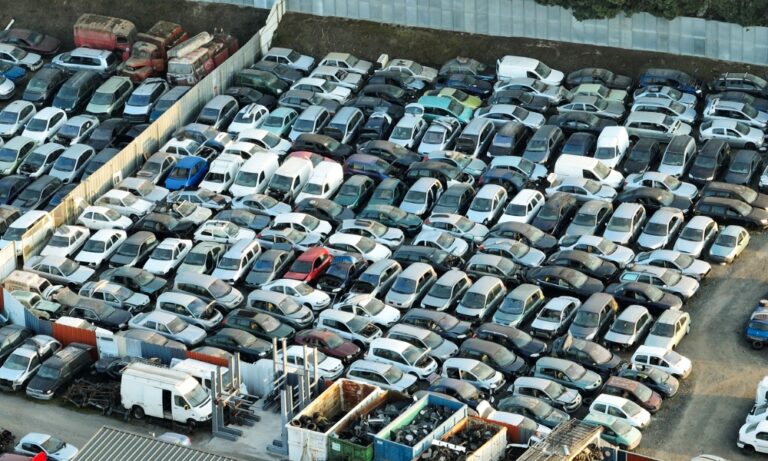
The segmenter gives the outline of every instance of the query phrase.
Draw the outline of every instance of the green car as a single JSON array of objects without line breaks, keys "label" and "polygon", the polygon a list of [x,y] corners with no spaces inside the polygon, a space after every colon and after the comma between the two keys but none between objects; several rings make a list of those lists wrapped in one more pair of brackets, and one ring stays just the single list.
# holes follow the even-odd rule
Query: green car
[{"label": "green car", "polygon": [[426,95],[419,98],[417,103],[408,104],[405,108],[405,113],[424,117],[424,119],[430,122],[440,117],[447,116],[453,117],[465,124],[471,120],[473,112],[471,108],[463,105],[455,100],[448,97]]},{"label": "green car", "polygon": [[298,116],[298,112],[291,108],[279,107],[270,113],[260,127],[260,128],[270,132],[282,138],[286,138]]},{"label": "green car", "polygon": [[604,414],[590,413],[583,419],[584,423],[603,427],[603,431],[601,437],[608,442],[627,450],[631,450],[637,447],[641,443],[642,435],[638,429],[631,426],[626,422],[616,417]]},{"label": "green car", "polygon": [[374,181],[369,177],[361,175],[353,175],[340,187],[339,191],[334,200],[337,204],[351,209],[356,212],[365,204],[372,193],[374,189],[375,185]]},{"label": "green car", "polygon": [[368,219],[378,221],[386,226],[398,228],[406,234],[412,236],[416,234],[420,231],[423,224],[422,219],[414,214],[406,212],[397,207],[388,205],[369,205],[355,217],[359,219]]},{"label": "green car", "polygon": [[245,69],[234,74],[233,86],[241,86],[255,89],[264,93],[278,97],[290,88],[288,84],[269,72],[263,70],[253,69]]},{"label": "green car", "polygon": [[388,205],[397,206],[404,196],[408,189],[408,187],[401,180],[394,178],[389,178],[382,181],[375,189],[370,200],[369,200],[368,205]]},{"label": "green car", "polygon": [[473,110],[479,108],[482,104],[482,100],[475,96],[470,95],[459,89],[451,88],[445,88],[438,90],[432,90],[425,92],[424,96],[435,96],[449,98]]},{"label": "green car", "polygon": [[610,89],[600,84],[580,84],[572,90],[573,97],[580,96],[595,96],[602,100],[611,101],[615,101],[623,103],[627,100],[628,92],[624,90]]}]

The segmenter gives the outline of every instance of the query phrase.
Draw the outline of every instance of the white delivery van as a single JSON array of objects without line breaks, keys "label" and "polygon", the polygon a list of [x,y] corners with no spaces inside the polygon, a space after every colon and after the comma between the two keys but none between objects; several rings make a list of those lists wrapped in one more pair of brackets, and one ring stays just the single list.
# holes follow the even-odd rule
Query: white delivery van
[{"label": "white delivery van", "polygon": [[299,194],[309,179],[313,172],[314,166],[311,160],[295,156],[287,158],[274,174],[270,178],[267,190],[267,194],[283,202],[288,203],[292,202]]},{"label": "white delivery van", "polygon": [[600,134],[597,140],[597,148],[594,157],[610,168],[616,168],[628,152],[630,145],[628,133],[626,128],[622,126],[611,126],[603,129]]},{"label": "white delivery van", "polygon": [[266,188],[272,176],[279,167],[279,156],[271,152],[261,152],[255,154],[241,166],[237,174],[233,183],[229,189],[230,194],[235,198],[255,193],[262,193]]},{"label": "white delivery van", "polygon": [[520,78],[531,78],[539,80],[546,84],[553,85],[560,85],[564,77],[563,72],[549,68],[547,65],[536,59],[520,56],[507,55],[497,61],[497,76],[499,81]]},{"label": "white delivery van", "polygon": [[[209,391],[212,391],[212,386],[211,377],[218,367],[221,369],[223,385],[228,388],[232,386],[232,377],[229,368],[221,367],[205,362],[193,359],[171,359],[171,369],[181,371],[190,375],[194,378],[205,388]],[[239,388],[240,394],[247,394],[246,386],[241,382]]]},{"label": "white delivery van", "polygon": [[212,416],[212,407],[210,394],[198,382],[195,378],[185,372],[142,363],[134,363],[127,366],[122,373],[120,393],[123,407],[131,412],[132,416],[141,420],[145,415],[189,424],[191,426],[210,420]]},{"label": "white delivery van", "polygon": [[594,158],[567,154],[563,154],[556,160],[554,168],[554,173],[559,176],[566,176],[577,177],[594,180],[604,185],[619,189],[623,183],[624,179],[622,174],[608,167],[600,161]]},{"label": "white delivery van", "polygon": [[330,199],[341,186],[344,179],[343,169],[341,165],[334,161],[322,161],[315,167],[311,176],[302,190],[295,199],[297,203],[309,198],[321,198]]}]

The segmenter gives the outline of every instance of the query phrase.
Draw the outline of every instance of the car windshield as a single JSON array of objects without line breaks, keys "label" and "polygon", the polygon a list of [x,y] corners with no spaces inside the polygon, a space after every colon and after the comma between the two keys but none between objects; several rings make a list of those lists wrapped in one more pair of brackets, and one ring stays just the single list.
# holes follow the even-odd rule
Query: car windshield
[{"label": "car windshield", "polygon": [[662,273],[661,278],[664,283],[669,286],[675,285],[680,281],[682,276],[677,272],[672,271],[668,270]]},{"label": "car windshield", "polygon": [[416,290],[416,281],[412,279],[404,277],[398,277],[395,281],[391,289],[393,291],[397,293],[404,294],[413,294]]},{"label": "car windshield", "polygon": [[237,175],[234,184],[245,187],[256,187],[259,183],[259,173],[253,173],[241,170]]},{"label": "car windshield", "polygon": [[673,324],[666,323],[656,322],[651,330],[651,334],[658,336],[667,337],[673,337],[675,333],[675,328]]},{"label": "car windshield", "polygon": [[391,135],[392,140],[393,139],[406,140],[410,140],[413,132],[413,129],[410,127],[401,127],[397,126],[393,131]]},{"label": "car windshield", "polygon": [[314,130],[315,126],[315,121],[313,120],[300,119],[295,122],[293,126],[293,130],[300,132],[310,132]]},{"label": "car windshield", "polygon": [[681,233],[680,238],[686,240],[698,242],[702,241],[704,237],[704,233],[703,229],[692,228],[690,227],[685,227]]},{"label": "car windshield", "polygon": [[108,105],[112,103],[116,96],[112,93],[96,92],[93,97],[90,101],[91,104],[98,105]]},{"label": "car windshield", "polygon": [[505,210],[505,214],[512,216],[527,216],[527,206],[513,203],[510,203]]},{"label": "car windshield", "polygon": [[596,215],[589,213],[577,213],[573,220],[573,224],[585,226],[594,226],[596,221]]},{"label": "car windshield", "polygon": [[446,285],[439,283],[435,283],[431,288],[428,293],[429,296],[441,299],[448,299],[452,296],[454,285]]},{"label": "car windshield", "polygon": [[4,148],[0,148],[0,162],[11,163],[17,161],[18,151],[14,149]]},{"label": "car windshield", "polygon": [[418,362],[419,358],[425,355],[424,351],[421,350],[415,347],[411,346],[406,348],[403,352],[403,356],[408,363],[412,365],[416,364]]},{"label": "car windshield", "polygon": [[30,358],[15,354],[12,354],[5,362],[2,367],[10,370],[14,370],[18,371],[27,370],[30,360]]},{"label": "car windshield", "polygon": [[169,261],[173,259],[173,250],[169,248],[156,248],[151,255],[151,259],[163,261]]},{"label": "car windshield", "polygon": [[174,179],[187,179],[189,175],[191,169],[182,167],[177,167],[172,170],[172,171],[169,176]]},{"label": "car windshield", "polygon": [[491,211],[493,207],[493,200],[486,198],[476,198],[473,200],[471,209],[474,211],[485,212]]},{"label": "car windshield", "polygon": [[734,173],[743,174],[749,173],[751,164],[747,162],[735,162],[730,166],[729,170]]},{"label": "car windshield", "polygon": [[187,323],[180,318],[176,317],[170,321],[166,326],[167,326],[171,333],[176,334],[180,333],[188,327]]},{"label": "car windshield", "polygon": [[535,71],[541,78],[545,78],[551,74],[552,70],[547,66],[541,62],[539,62],[535,69]]},{"label": "car windshield", "polygon": [[47,159],[46,155],[34,152],[27,156],[24,161],[25,164],[37,169],[45,163]]},{"label": "car windshield", "polygon": [[562,310],[549,308],[545,308],[538,314],[538,318],[545,320],[559,322],[561,318]]},{"label": "car windshield", "polygon": [[299,311],[302,306],[297,303],[290,298],[287,298],[282,300],[279,304],[279,308],[284,314],[288,315],[293,314]]},{"label": "car windshield", "polygon": [[550,207],[544,206],[546,207],[541,208],[539,212],[536,216],[537,219],[547,221],[557,221],[560,215],[557,209]]},{"label": "car windshield", "polygon": [[717,238],[715,242],[716,245],[727,247],[735,247],[737,241],[736,236],[721,233]]},{"label": "car windshield", "polygon": [[633,322],[620,319],[617,319],[614,323],[611,329],[613,331],[620,334],[625,334],[630,335],[635,333],[636,324]]},{"label": "car windshield", "polygon": [[218,299],[223,297],[227,295],[232,292],[232,287],[228,284],[224,282],[219,279],[215,279],[208,287],[209,292],[214,298]]},{"label": "car windshield", "polygon": [[573,323],[578,326],[587,327],[595,327],[599,325],[600,320],[600,316],[598,313],[581,310],[576,313],[576,315]]},{"label": "car windshield", "polygon": [[400,381],[403,377],[403,373],[399,369],[394,366],[390,366],[384,373],[384,379],[389,383],[395,383]]},{"label": "car windshield", "polygon": [[50,437],[38,445],[47,453],[51,453],[52,454],[57,452],[65,447],[65,443],[61,440],[54,437]]},{"label": "car windshield", "polygon": [[612,231],[619,232],[629,232],[631,229],[631,225],[632,221],[630,218],[626,218],[615,216],[612,217],[607,225],[607,229]]},{"label": "car windshield", "polygon": [[650,222],[645,228],[643,232],[649,235],[660,236],[668,236],[668,225],[665,223],[658,223]]},{"label": "car windshield", "polygon": [[480,362],[479,362],[469,371],[480,380],[487,380],[493,377],[496,373],[494,369]]},{"label": "car windshield", "polygon": [[685,159],[685,154],[678,152],[669,152],[669,151],[664,154],[663,163],[667,165],[676,166],[683,166]]},{"label": "car windshield", "polygon": [[471,231],[474,227],[476,225],[472,221],[465,217],[461,216],[456,220],[455,225],[461,232],[467,232]]},{"label": "car windshield", "polygon": [[[141,107],[149,105],[151,102],[151,94],[141,94],[134,92],[128,100],[126,104],[130,106]],[[203,112],[204,113],[210,109],[204,109]],[[218,111],[213,117],[215,120]]]},{"label": "car windshield", "polygon": [[548,149],[548,144],[546,140],[532,139],[526,147],[526,152],[544,152]]},{"label": "car windshield", "polygon": [[57,379],[61,374],[61,369],[51,366],[43,365],[39,370],[36,376],[43,378],[50,379]]},{"label": "car windshield", "polygon": [[270,116],[266,118],[267,119],[263,122],[262,126],[267,127],[279,128],[283,127],[284,121],[285,120],[281,117],[277,116]]},{"label": "car windshield", "polygon": [[106,250],[106,241],[96,240],[90,239],[85,244],[82,250],[86,252],[101,253]]},{"label": "car windshield", "polygon": [[3,110],[5,111],[0,112],[0,124],[14,124],[17,122],[19,114],[15,112],[7,110]]},{"label": "car windshield", "polygon": [[704,168],[713,168],[717,166],[717,162],[715,157],[711,156],[699,155],[694,162],[696,166]]},{"label": "car windshield", "polygon": [[481,293],[472,292],[470,291],[465,294],[461,302],[462,306],[473,309],[483,309],[486,305],[486,296]]},{"label": "car windshield", "polygon": [[34,132],[40,132],[45,131],[48,127],[49,120],[40,118],[32,118],[28,124],[26,125],[25,129]]}]

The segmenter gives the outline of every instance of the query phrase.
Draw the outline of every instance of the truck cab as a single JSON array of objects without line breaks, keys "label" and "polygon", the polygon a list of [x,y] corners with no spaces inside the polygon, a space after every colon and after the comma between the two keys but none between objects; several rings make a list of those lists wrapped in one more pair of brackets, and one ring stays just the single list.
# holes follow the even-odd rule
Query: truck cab
[{"label": "truck cab", "polygon": [[150,77],[165,74],[168,56],[167,51],[173,47],[187,40],[189,36],[179,24],[166,21],[158,21],[145,33],[139,33],[131,49],[131,55],[118,69],[119,75],[130,77],[133,82],[140,82]]}]

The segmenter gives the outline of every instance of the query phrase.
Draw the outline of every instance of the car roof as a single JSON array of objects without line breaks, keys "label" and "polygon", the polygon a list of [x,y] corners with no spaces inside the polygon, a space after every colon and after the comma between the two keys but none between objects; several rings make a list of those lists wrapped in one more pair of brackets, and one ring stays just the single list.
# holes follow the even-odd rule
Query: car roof
[{"label": "car roof", "polygon": [[357,369],[375,372],[381,374],[386,373],[394,365],[368,360],[363,359],[353,362],[350,366],[349,370]]},{"label": "car roof", "polygon": [[638,320],[641,316],[648,314],[648,310],[646,307],[638,305],[630,305],[620,312],[617,319],[620,319],[632,322]]},{"label": "car roof", "polygon": [[621,397],[609,394],[599,394],[595,399],[592,404],[593,405],[600,403],[613,405],[616,406],[623,406],[628,400]]},{"label": "car roof", "polygon": [[487,293],[491,289],[496,286],[501,285],[503,286],[503,284],[499,278],[492,276],[486,276],[488,275],[480,277],[476,282],[474,282],[471,286],[467,292],[480,293]]},{"label": "car roof", "polygon": [[570,360],[555,357],[547,356],[538,358],[536,362],[536,368],[540,365],[543,366],[564,370],[574,365],[579,365],[574,362]]},{"label": "car roof", "polygon": [[370,344],[369,349],[375,346],[401,353],[410,348],[415,347],[407,342],[400,340],[385,337],[374,339]]},{"label": "car roof", "polygon": [[433,273],[434,271],[431,265],[424,263],[416,262],[411,264],[397,276],[400,277],[412,279],[417,278],[427,273]]}]

